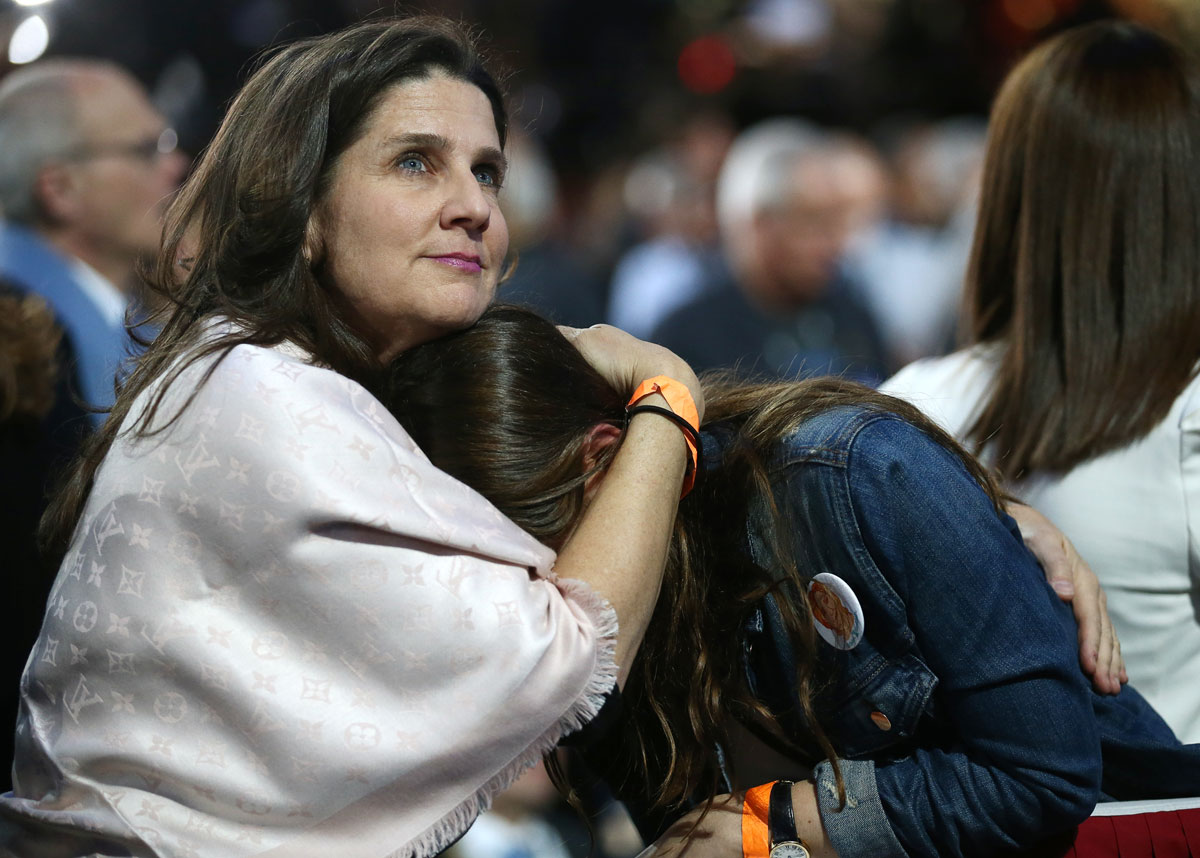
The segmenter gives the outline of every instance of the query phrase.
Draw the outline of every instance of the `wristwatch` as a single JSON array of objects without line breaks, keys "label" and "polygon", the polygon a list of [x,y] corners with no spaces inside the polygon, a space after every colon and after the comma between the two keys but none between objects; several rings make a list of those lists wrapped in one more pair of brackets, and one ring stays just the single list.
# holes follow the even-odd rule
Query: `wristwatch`
[{"label": "wristwatch", "polygon": [[811,853],[799,836],[796,830],[791,792],[793,781],[779,780],[773,786],[770,793],[768,815],[769,858],[811,858]]}]

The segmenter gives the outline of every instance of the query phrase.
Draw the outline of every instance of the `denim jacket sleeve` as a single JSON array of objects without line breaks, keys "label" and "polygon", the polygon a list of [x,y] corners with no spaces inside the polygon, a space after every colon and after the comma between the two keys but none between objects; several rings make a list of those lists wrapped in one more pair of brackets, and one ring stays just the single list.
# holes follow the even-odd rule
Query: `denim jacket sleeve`
[{"label": "denim jacket sleeve", "polygon": [[[980,856],[1019,848],[1079,822],[1089,814],[1099,794],[1101,757],[1088,688],[1076,662],[1074,625],[1069,611],[1053,594],[1007,518],[998,516],[987,497],[956,457],[913,426],[893,416],[852,410],[852,416],[830,417],[827,445],[794,438],[777,479],[800,538],[829,543],[835,571],[858,593],[868,616],[866,635],[886,650],[907,639],[914,657],[937,677],[930,705],[938,716],[923,712],[921,729],[893,746],[841,762],[848,800],[840,812],[830,764],[817,766],[818,790],[823,822],[841,856]],[[813,518],[814,492],[822,493],[820,524]]]}]

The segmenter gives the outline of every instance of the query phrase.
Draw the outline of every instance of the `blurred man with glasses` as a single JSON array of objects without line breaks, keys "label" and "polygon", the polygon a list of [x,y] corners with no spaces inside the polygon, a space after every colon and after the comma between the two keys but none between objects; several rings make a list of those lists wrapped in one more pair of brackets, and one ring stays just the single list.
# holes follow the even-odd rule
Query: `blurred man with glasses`
[{"label": "blurred man with glasses", "polygon": [[[130,298],[136,291],[136,264],[157,250],[163,213],[186,168],[186,161],[176,149],[176,137],[135,78],[110,64],[80,60],[52,60],[13,72],[0,83],[0,213],[5,218],[0,233],[0,276],[22,291],[39,294],[52,308],[74,353],[78,393],[90,406],[112,405],[114,374],[130,345],[123,326]],[[90,418],[98,426],[103,414]]]}]

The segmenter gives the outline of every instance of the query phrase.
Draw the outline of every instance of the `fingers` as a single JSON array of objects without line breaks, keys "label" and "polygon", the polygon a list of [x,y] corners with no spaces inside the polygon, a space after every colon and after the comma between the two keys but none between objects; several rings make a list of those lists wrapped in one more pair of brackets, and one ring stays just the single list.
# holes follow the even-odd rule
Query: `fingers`
[{"label": "fingers", "polygon": [[1099,693],[1113,694],[1119,692],[1120,684],[1114,664],[1115,651],[1118,646],[1107,608],[1107,598],[1094,573],[1066,538],[1062,537],[1063,553],[1069,557],[1074,596],[1069,599],[1079,630],[1078,635],[1081,667]]},{"label": "fingers", "polygon": [[1081,665],[1098,692],[1106,694],[1118,694],[1122,683],[1127,681],[1123,660],[1120,654],[1120,644],[1107,609],[1107,596],[1094,574],[1082,559],[1078,559],[1075,575],[1077,595],[1072,604],[1079,628],[1080,656]]},{"label": "fingers", "polygon": [[637,382],[634,356],[641,342],[616,328],[605,325],[597,325],[590,328],[571,328],[559,326],[564,335],[589,363],[596,370],[615,388],[624,393],[631,393]]},{"label": "fingers", "polygon": [[1119,642],[1108,614],[1106,596],[1096,576],[1066,536],[1036,510],[1023,505],[1011,504],[1007,510],[1017,522],[1026,545],[1043,567],[1047,581],[1061,600],[1070,604],[1078,627],[1079,658],[1082,669],[1100,693],[1115,694],[1119,692],[1121,683],[1127,680]]},{"label": "fingers", "polygon": [[1070,600],[1078,628],[1079,653],[1080,663],[1085,674],[1096,683],[1099,679],[1100,650],[1103,637],[1104,618],[1098,600],[1091,592],[1080,597]]},{"label": "fingers", "polygon": [[659,375],[666,375],[686,385],[691,392],[699,414],[703,416],[704,406],[702,393],[698,380],[688,364],[665,347],[641,340],[613,326],[600,324],[585,329],[557,326],[560,331],[595,369],[617,390],[631,394],[641,381]]},{"label": "fingers", "polygon": [[[1095,682],[1099,676],[1101,647],[1104,641],[1104,628],[1108,620],[1103,601],[1103,593],[1096,578],[1087,565],[1079,556],[1066,538],[1062,536],[1060,543],[1064,556],[1071,555],[1071,560],[1065,564],[1071,583],[1072,597],[1064,597],[1059,590],[1060,598],[1070,603],[1078,626],[1078,637],[1080,645],[1080,661],[1085,673]],[[1108,631],[1111,635],[1111,623]]]},{"label": "fingers", "polygon": [[1093,684],[1097,691],[1108,694],[1119,692],[1119,684],[1113,674],[1112,663],[1114,634],[1110,620],[1105,609],[1106,603],[1106,598],[1102,590],[1099,601],[1102,611],[1101,629],[1097,648],[1096,665],[1093,674]]},{"label": "fingers", "polygon": [[1100,646],[1102,655],[1107,649],[1107,658],[1108,693],[1115,694],[1120,693],[1121,685],[1128,682],[1128,676],[1121,651],[1121,644],[1115,628],[1111,621],[1111,616],[1107,610],[1107,596],[1101,589],[1101,601],[1105,623],[1108,627],[1107,648],[1105,639],[1102,635]]},{"label": "fingers", "polygon": [[1049,562],[1043,561],[1043,568],[1048,582],[1061,600],[1069,603],[1076,597],[1075,576],[1075,571],[1065,553],[1060,553],[1057,559]]}]

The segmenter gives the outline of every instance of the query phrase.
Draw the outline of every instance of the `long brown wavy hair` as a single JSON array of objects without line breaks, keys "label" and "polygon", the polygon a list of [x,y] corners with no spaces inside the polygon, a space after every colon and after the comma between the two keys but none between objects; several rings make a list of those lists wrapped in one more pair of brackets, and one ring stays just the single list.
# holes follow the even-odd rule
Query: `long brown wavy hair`
[{"label": "long brown wavy hair", "polygon": [[[787,528],[775,504],[768,462],[779,441],[803,420],[839,405],[858,405],[901,416],[955,453],[998,506],[996,485],[979,463],[912,406],[855,383],[836,378],[757,384],[740,382],[728,376],[705,377],[706,426],[719,425],[726,437],[719,463],[708,458],[694,490],[681,502],[659,600],[624,691],[625,709],[619,766],[627,783],[645,794],[646,777],[652,778],[648,798],[655,807],[671,808],[696,795],[716,795],[718,780],[714,746],[729,747],[728,719],[754,717],[775,721],[773,713],[751,693],[744,679],[739,637],[746,617],[767,593],[774,593],[797,653],[798,707],[812,735],[788,737],[795,753],[810,763],[838,759],[814,711],[814,698],[825,677],[817,675],[817,643],[805,586],[816,570],[797,568]],[[549,322],[521,307],[495,306],[472,328],[411,349],[393,361],[383,400],[435,465],[476,489],[516,523],[544,543],[556,548],[583,511],[585,438],[597,423],[624,426],[624,401]],[[771,560],[760,566],[744,551],[745,523],[752,518],[767,537]]]},{"label": "long brown wavy hair", "polygon": [[[438,71],[475,85],[489,98],[501,146],[506,142],[508,119],[500,83],[488,69],[473,34],[439,16],[369,21],[329,35],[293,42],[266,58],[233,100],[216,135],[171,206],[165,221],[163,247],[147,280],[166,305],[156,318],[163,326],[122,387],[106,424],[91,438],[41,524],[41,539],[47,556],[62,556],[98,469],[138,396],[155,384],[159,386],[133,429],[140,436],[161,431],[174,420],[155,421],[165,390],[192,362],[213,354],[223,355],[240,343],[269,346],[290,340],[335,370],[373,389],[382,370],[363,336],[351,327],[320,273],[320,250],[305,245],[310,216],[327,191],[339,156],[361,135],[378,103],[393,85]],[[235,323],[231,333],[198,343],[208,321],[221,317]]]},{"label": "long brown wavy hair", "polygon": [[993,108],[975,240],[967,275],[965,322],[971,342],[994,342],[1001,353],[994,384],[967,437],[1009,478],[1034,470],[1060,471],[1139,439],[1165,418],[1175,400],[1195,375],[1200,354],[1200,247],[1196,234],[1200,205],[1200,67],[1194,57],[1162,36],[1128,21],[1102,21],[1059,34],[1030,53],[1007,77]]}]

